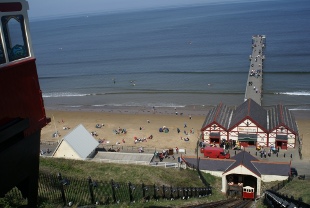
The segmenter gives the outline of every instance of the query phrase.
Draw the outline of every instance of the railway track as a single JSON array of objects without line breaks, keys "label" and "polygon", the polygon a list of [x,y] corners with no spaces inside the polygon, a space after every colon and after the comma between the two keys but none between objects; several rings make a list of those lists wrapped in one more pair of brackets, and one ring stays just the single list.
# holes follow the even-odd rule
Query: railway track
[{"label": "railway track", "polygon": [[198,205],[190,206],[188,207],[193,208],[215,208],[219,207],[224,208],[250,208],[252,205],[253,201],[251,200],[233,199],[226,199],[228,200],[224,200],[213,202]]}]

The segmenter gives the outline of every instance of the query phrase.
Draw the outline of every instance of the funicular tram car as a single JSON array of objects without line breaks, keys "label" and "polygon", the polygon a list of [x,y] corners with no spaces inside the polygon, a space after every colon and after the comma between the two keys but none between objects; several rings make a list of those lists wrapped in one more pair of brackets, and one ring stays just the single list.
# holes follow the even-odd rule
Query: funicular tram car
[{"label": "funicular tram car", "polygon": [[27,199],[28,207],[37,207],[39,166],[40,138],[41,129],[51,120],[46,116],[36,68],[36,61],[33,52],[30,34],[29,23],[27,11],[29,7],[27,0],[1,0],[0,3],[0,100],[0,162],[1,166],[0,177],[0,197],[4,197],[6,193],[16,187],[21,191],[23,197]]},{"label": "funicular tram car", "polygon": [[255,197],[255,192],[253,187],[249,186],[244,186],[243,189],[242,193],[243,199],[253,199],[254,201]]},{"label": "funicular tram car", "polygon": [[242,199],[253,200],[256,198],[256,185],[255,187],[256,182],[255,177],[248,175],[235,174],[231,174],[227,176],[227,183],[228,187],[227,192],[228,196],[235,197]]}]

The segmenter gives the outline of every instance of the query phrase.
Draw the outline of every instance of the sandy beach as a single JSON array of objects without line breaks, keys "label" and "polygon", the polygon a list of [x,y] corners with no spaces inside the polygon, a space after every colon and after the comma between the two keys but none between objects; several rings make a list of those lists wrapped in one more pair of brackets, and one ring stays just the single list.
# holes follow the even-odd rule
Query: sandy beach
[{"label": "sandy beach", "polygon": [[[205,119],[205,117],[200,110],[192,111],[191,113],[179,111],[179,109],[161,109],[150,109],[144,110],[138,109],[123,109],[103,111],[89,110],[69,111],[65,110],[46,110],[46,115],[51,118],[52,122],[42,129],[41,136],[41,142],[56,142],[65,136],[78,125],[81,124],[90,132],[96,132],[97,136],[93,136],[99,141],[100,140],[104,141],[103,145],[125,146],[129,147],[134,146],[147,148],[166,149],[175,148],[193,150],[195,149],[200,130]],[[56,130],[60,133],[60,137],[56,138],[51,137]],[[164,127],[168,128],[170,132],[159,132],[159,129]],[[116,134],[120,129],[125,129],[127,133],[122,133]],[[135,138],[140,139],[145,141],[135,143]],[[96,128],[97,123],[98,124],[103,126],[100,128]],[[65,129],[62,127],[68,127],[71,129]],[[179,127],[180,133],[176,132]],[[188,137],[189,141],[183,139]],[[152,134],[152,139],[147,139],[151,136]]]},{"label": "sandy beach", "polygon": [[[169,108],[155,109],[119,108],[115,109],[96,110],[84,109],[70,110],[64,109],[60,110],[52,109],[46,109],[46,115],[51,118],[51,123],[42,129],[41,136],[41,142],[56,142],[61,139],[73,130],[77,125],[81,124],[90,132],[95,132],[98,136],[94,136],[98,141],[101,140],[103,146],[126,147],[142,147],[146,148],[167,149],[178,147],[180,149],[185,149],[189,152],[194,152],[202,126],[209,109],[179,109]],[[304,160],[309,160],[310,156],[310,118],[309,113],[301,111],[294,113],[298,126],[303,145],[302,152]],[[159,132],[159,129],[164,127],[168,128],[170,132]],[[56,138],[52,134],[58,130],[60,136]],[[126,133],[115,134],[121,129],[125,129]],[[135,138],[145,140],[135,143]],[[97,123],[103,126],[100,128],[96,128]],[[177,128],[181,129],[178,134]],[[188,137],[189,141],[183,139]],[[148,138],[152,135],[152,139]],[[69,129],[64,129],[65,126]]]}]

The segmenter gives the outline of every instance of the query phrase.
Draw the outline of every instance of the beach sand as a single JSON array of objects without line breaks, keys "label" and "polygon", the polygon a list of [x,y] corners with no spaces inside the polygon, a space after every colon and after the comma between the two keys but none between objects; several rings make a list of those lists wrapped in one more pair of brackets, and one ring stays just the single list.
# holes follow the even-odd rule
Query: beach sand
[{"label": "beach sand", "polygon": [[[41,143],[55,143],[73,130],[77,125],[81,124],[90,132],[96,132],[98,136],[95,136],[96,140],[104,140],[103,147],[114,145],[115,148],[120,147],[133,147],[156,148],[156,150],[176,148],[183,149],[194,154],[201,128],[209,110],[207,109],[200,109],[182,110],[171,108],[163,109],[144,109],[128,108],[124,109],[121,108],[117,109],[95,110],[90,109],[64,110],[46,109],[46,115],[51,118],[51,122],[41,130]],[[309,160],[310,156],[310,113],[300,112],[294,112],[302,142],[302,152],[304,160]],[[159,128],[165,127],[169,129],[169,133],[159,132]],[[56,138],[51,137],[56,130],[60,133],[60,137]],[[146,138],[144,142],[135,143],[135,137],[141,139]],[[127,133],[114,134],[120,129],[126,129]],[[96,124],[103,124],[102,128],[96,128]],[[70,129],[64,131],[63,127],[69,127]],[[184,138],[189,138],[189,141],[184,141]],[[153,139],[146,139],[152,135]],[[181,133],[176,132],[178,127]],[[185,123],[188,127],[183,127]],[[179,111],[176,116],[176,111]],[[187,135],[183,132],[186,131]]]},{"label": "beach sand", "polygon": [[[104,145],[108,146],[113,145],[119,147],[123,146],[130,147],[135,146],[138,148],[141,146],[145,148],[168,149],[174,148],[185,149],[195,151],[200,130],[205,119],[205,115],[201,115],[200,111],[193,112],[193,114],[178,112],[177,116],[174,108],[170,109],[152,110],[139,111],[131,110],[114,110],[106,112],[84,110],[80,111],[71,111],[49,110],[46,111],[46,115],[51,118],[52,122],[42,129],[41,136],[41,142],[56,142],[65,136],[74,129],[77,125],[81,124],[90,132],[96,132],[98,136],[94,136],[98,140],[104,140]],[[169,133],[159,132],[159,129],[165,127],[169,129]],[[60,133],[60,137],[56,138],[51,137],[56,130]],[[114,134],[120,129],[126,129],[126,133]],[[142,139],[146,138],[144,142],[139,142],[135,144],[135,138]],[[102,128],[96,128],[96,124],[103,124]],[[69,127],[70,129],[64,131],[63,127]],[[189,141],[184,141],[183,138],[189,138]],[[176,132],[178,127],[180,129],[180,133]],[[146,139],[152,135],[153,139]],[[187,127],[183,127],[185,123]],[[120,146],[116,144],[120,142]],[[183,132],[186,131],[187,135]]]}]

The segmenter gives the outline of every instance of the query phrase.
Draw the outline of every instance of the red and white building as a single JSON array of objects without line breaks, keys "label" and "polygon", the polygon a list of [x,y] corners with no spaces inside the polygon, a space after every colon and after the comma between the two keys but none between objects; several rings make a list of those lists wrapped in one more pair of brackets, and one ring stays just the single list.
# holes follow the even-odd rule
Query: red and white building
[{"label": "red and white building", "polygon": [[270,146],[279,147],[282,149],[295,148],[296,140],[298,137],[298,131],[295,119],[291,112],[284,106],[280,104],[267,110],[259,105],[251,99],[249,99],[233,110],[221,103],[214,108],[210,110],[201,129],[203,142],[207,144],[213,143],[220,144],[223,140],[239,142],[243,146],[253,146],[272,147]]},{"label": "red and white building", "polygon": [[229,108],[225,105],[221,103],[211,110],[209,112],[208,116],[207,116],[205,121],[201,130],[203,133],[203,138],[204,142],[208,144],[213,143],[220,143],[220,141],[229,139],[228,138],[228,134],[227,130],[229,125],[230,117],[232,114],[232,109]]},{"label": "red and white building", "polygon": [[286,107],[281,105],[278,105],[268,111],[269,127],[269,135],[268,146],[271,146],[280,147],[281,149],[294,148],[296,147],[296,142],[298,135],[298,130],[297,125],[293,116],[290,112]]}]

